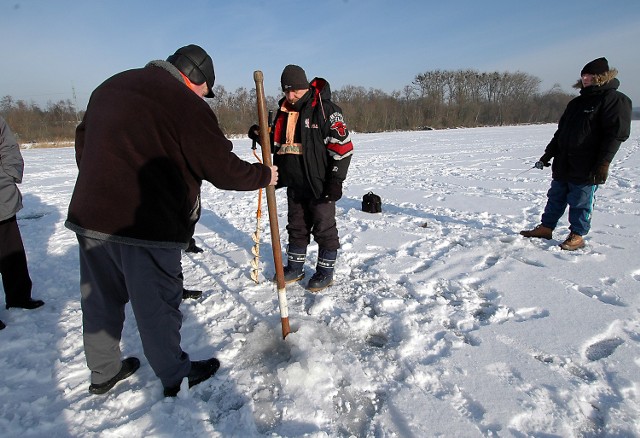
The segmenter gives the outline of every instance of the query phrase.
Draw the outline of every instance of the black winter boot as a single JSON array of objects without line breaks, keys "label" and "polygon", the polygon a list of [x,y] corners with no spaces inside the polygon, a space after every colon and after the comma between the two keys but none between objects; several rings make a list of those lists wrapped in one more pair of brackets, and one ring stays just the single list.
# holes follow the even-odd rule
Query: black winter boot
[{"label": "black winter boot", "polygon": [[140,361],[135,357],[130,357],[121,361],[122,365],[120,371],[116,375],[106,382],[99,384],[90,384],[89,391],[92,394],[104,394],[114,387],[118,382],[127,378],[136,372],[140,366]]},{"label": "black winter boot", "polygon": [[[301,280],[305,277],[304,270],[304,265],[306,257],[306,247],[296,247],[289,244],[287,251],[287,256],[288,264],[284,268],[284,274],[285,284],[296,282]],[[273,281],[276,281],[275,276]]]},{"label": "black winter boot", "polygon": [[337,250],[328,250],[319,248],[318,260],[315,274],[311,278],[308,285],[308,289],[313,292],[319,291],[331,285],[333,281],[333,276],[335,263],[337,256]]},{"label": "black winter boot", "polygon": [[[207,360],[195,361],[191,361],[191,368],[187,376],[188,378],[188,386],[190,388],[210,378],[216,373],[220,366],[219,360],[215,358],[211,358]],[[176,397],[180,390],[180,384],[173,387],[164,387],[164,397]]]},{"label": "black winter boot", "polygon": [[24,301],[8,303],[6,305],[6,309],[15,308],[20,308],[29,310],[36,309],[44,305],[44,302],[41,300],[35,300],[31,298]]}]

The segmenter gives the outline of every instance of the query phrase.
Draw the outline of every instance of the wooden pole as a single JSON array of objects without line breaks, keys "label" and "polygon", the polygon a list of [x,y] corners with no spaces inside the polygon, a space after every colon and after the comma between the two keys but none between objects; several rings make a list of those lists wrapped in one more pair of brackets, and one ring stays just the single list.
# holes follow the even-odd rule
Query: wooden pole
[{"label": "wooden pole", "polygon": [[[278,299],[281,319],[283,340],[290,332],[285,282],[277,214],[277,208],[275,192],[275,187],[270,185],[266,189],[266,194],[270,226],[274,262],[276,273],[276,281],[278,292]],[[268,128],[268,114],[266,106],[266,100],[264,92],[264,80],[262,71],[254,71],[254,79],[256,87],[259,131],[263,160],[263,165],[272,166],[271,153],[271,147]]]}]

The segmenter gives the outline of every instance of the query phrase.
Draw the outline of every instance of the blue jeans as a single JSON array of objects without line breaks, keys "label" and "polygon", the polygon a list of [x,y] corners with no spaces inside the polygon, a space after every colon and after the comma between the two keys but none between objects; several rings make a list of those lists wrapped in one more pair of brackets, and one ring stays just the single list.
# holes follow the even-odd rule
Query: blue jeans
[{"label": "blue jeans", "polygon": [[562,216],[568,204],[569,207],[569,230],[584,237],[589,232],[591,225],[591,218],[595,197],[595,193],[598,187],[597,185],[589,184],[577,184],[556,180],[552,180],[551,186],[547,194],[548,200],[543,214],[541,220],[542,225],[549,228],[554,229]]}]

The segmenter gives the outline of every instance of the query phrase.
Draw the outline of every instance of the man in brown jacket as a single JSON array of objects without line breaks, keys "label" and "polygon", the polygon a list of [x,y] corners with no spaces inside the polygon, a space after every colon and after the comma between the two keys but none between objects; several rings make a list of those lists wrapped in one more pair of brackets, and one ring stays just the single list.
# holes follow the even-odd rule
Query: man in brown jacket
[{"label": "man in brown jacket", "polygon": [[79,245],[84,348],[91,377],[90,393],[105,394],[119,381],[133,374],[141,363],[135,356],[121,360],[120,341],[124,320],[124,306],[130,300],[137,323],[146,359],[163,384],[165,396],[176,396],[185,377],[190,387],[210,378],[220,366],[216,358],[193,362],[180,346],[182,315],[178,307],[182,298],[181,251],[187,248],[200,207],[199,193],[202,181],[206,180],[222,190],[255,190],[277,183],[277,168],[245,162],[232,152],[232,144],[222,133],[215,115],[203,97],[212,97],[215,75],[211,57],[200,46],[190,45],[179,49],[165,61],[152,61],[143,68],[125,71],[108,79],[93,92],[84,117],[76,132],[76,159],[79,171],[69,208],[66,226],[77,234]]}]

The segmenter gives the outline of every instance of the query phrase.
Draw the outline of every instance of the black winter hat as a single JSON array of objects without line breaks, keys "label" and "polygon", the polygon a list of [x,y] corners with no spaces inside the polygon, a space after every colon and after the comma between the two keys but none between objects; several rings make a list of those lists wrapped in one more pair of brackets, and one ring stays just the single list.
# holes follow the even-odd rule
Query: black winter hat
[{"label": "black winter hat", "polygon": [[172,55],[166,59],[182,72],[192,82],[198,86],[205,82],[208,84],[209,92],[205,97],[210,98],[214,98],[213,88],[215,80],[215,76],[213,62],[211,58],[204,49],[196,45],[188,45],[179,49]]},{"label": "black winter hat", "polygon": [[581,71],[581,75],[586,74],[591,74],[595,75],[602,74],[609,71],[609,67],[607,59],[605,57],[601,57],[594,60],[586,64]]},{"label": "black winter hat", "polygon": [[305,71],[300,67],[296,65],[287,65],[284,69],[281,76],[281,83],[282,91],[296,90],[309,89],[309,83],[307,79]]}]

